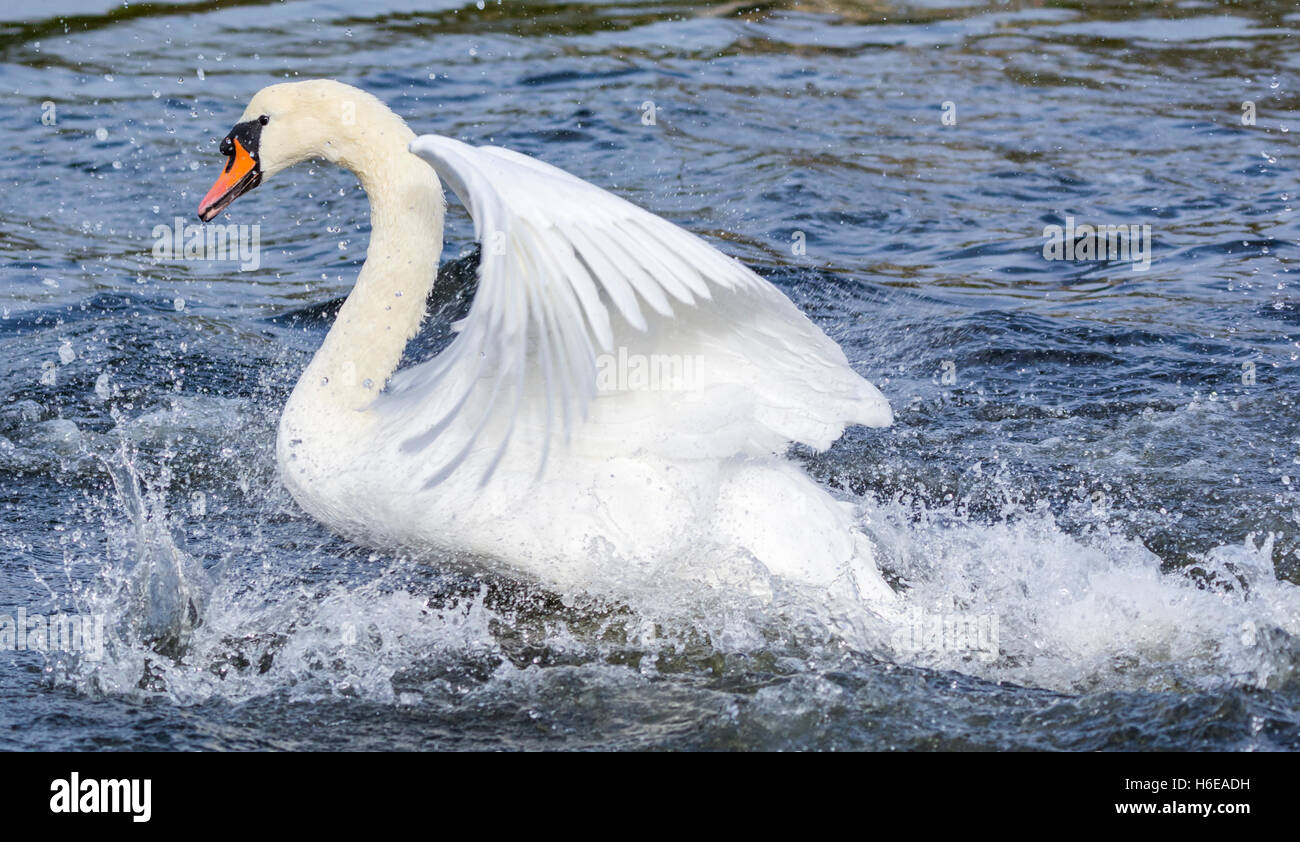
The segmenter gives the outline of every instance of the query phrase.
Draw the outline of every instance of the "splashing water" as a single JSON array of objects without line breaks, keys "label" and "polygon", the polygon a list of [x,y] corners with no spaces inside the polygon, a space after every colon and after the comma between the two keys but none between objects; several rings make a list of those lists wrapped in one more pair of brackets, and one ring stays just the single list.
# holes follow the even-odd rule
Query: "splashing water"
[{"label": "splashing water", "polygon": [[[729,663],[765,663],[813,675],[846,658],[961,672],[982,679],[1071,692],[1117,690],[1192,691],[1241,686],[1277,689],[1293,682],[1300,659],[1300,588],[1275,578],[1271,537],[1211,549],[1194,568],[1162,572],[1160,559],[1139,543],[1101,529],[1082,536],[1066,533],[1043,506],[978,520],[953,508],[918,508],[908,501],[861,500],[862,523],[904,599],[900,610],[885,615],[835,594],[809,592],[756,570],[751,559],[683,558],[683,565],[713,563],[719,569],[711,587],[673,578],[667,570],[621,572],[579,594],[562,594],[463,568],[346,550],[333,569],[317,556],[301,567],[238,566],[238,546],[206,570],[178,545],[159,488],[142,491],[138,470],[123,448],[107,463],[116,497],[108,523],[109,559],[95,585],[77,590],[78,611],[107,616],[110,635],[105,660],[74,662],[59,678],[82,691],[164,697],[186,705],[218,698],[236,702],[287,692],[291,698],[348,697],[407,706],[493,691],[544,668],[620,665],[643,677],[726,670]],[[968,640],[953,639],[961,623],[986,623]]]}]

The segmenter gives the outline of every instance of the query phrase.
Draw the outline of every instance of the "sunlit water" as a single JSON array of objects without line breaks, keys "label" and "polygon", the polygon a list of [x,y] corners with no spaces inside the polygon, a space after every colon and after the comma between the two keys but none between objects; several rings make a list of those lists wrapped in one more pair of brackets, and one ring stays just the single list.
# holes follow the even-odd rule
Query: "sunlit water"
[{"label": "sunlit water", "polygon": [[[47,20],[0,23],[0,111],[8,138],[0,160],[0,613],[62,611],[106,618],[103,658],[0,651],[0,748],[279,748],[1300,748],[1300,297],[1291,274],[1297,252],[1295,126],[1300,14],[1289,3],[781,3],[752,6],[451,4],[248,3],[142,6],[54,1]],[[332,77],[371,89],[420,130],[511,146],[601,184],[707,237],[772,279],[843,344],[853,364],[892,400],[898,423],[887,431],[852,430],[827,454],[795,453],[821,481],[857,498],[883,567],[917,620],[901,628],[786,586],[687,588],[615,578],[585,593],[562,593],[350,546],[304,516],[276,481],[272,442],[278,411],[365,255],[366,200],[350,175],[304,164],[235,204],[226,221],[260,224],[261,266],[153,259],[154,227],[190,215],[221,163],[215,147],[258,87],[291,77]],[[1078,221],[1152,225],[1152,265],[1045,261],[1043,227]],[[455,216],[427,350],[473,290],[468,221]],[[996,621],[996,654],[907,642],[932,617]]]}]

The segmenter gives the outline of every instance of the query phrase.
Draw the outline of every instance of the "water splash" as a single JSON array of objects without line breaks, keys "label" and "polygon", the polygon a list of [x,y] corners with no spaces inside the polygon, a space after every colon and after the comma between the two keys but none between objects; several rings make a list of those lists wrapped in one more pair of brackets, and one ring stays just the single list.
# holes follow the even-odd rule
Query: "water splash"
[{"label": "water splash", "polygon": [[168,522],[162,491],[142,492],[140,476],[124,447],[104,463],[112,481],[115,493],[128,518],[128,527],[109,535],[109,557],[117,561],[104,572],[116,591],[112,600],[121,604],[118,613],[123,623],[119,628],[120,638],[129,645],[143,645],[162,655],[175,658],[184,653],[202,616],[213,582],[198,562],[178,546]]},{"label": "water splash", "polygon": [[1300,588],[1277,578],[1272,563],[1272,537],[1213,548],[1193,567],[1163,572],[1161,560],[1140,542],[1099,527],[1079,535],[1062,530],[1045,505],[983,522],[950,508],[917,510],[894,501],[877,505],[874,530],[894,573],[906,584],[908,605],[935,614],[997,617],[999,657],[987,659],[935,647],[904,655],[901,660],[934,668],[953,669],[990,679],[1073,692],[1132,689],[1189,691],[1236,686],[1277,687],[1293,680],[1300,661]]},{"label": "water splash", "polygon": [[[106,462],[114,492],[104,518],[109,550],[92,585],[76,592],[79,611],[106,614],[110,631],[105,659],[71,663],[60,678],[79,691],[136,697],[163,697],[177,704],[242,703],[262,697],[352,699],[399,708],[448,710],[551,691],[575,670],[598,687],[702,675],[715,679],[765,673],[804,678],[820,688],[837,670],[895,664],[1065,692],[1150,690],[1186,693],[1226,687],[1276,688],[1293,685],[1300,660],[1300,589],[1276,577],[1272,560],[1274,538],[1268,535],[1213,547],[1187,569],[1171,569],[1140,542],[1096,523],[1085,529],[1062,526],[1046,504],[1010,499],[1002,512],[973,516],[958,504],[866,497],[860,501],[860,523],[903,598],[899,613],[881,615],[842,593],[806,590],[770,575],[752,558],[723,558],[702,534],[694,555],[677,560],[683,570],[712,564],[708,581],[674,576],[671,568],[640,569],[595,564],[610,573],[579,592],[558,593],[482,570],[471,558],[413,559],[363,551],[332,538],[297,514],[285,518],[272,471],[251,470],[226,479],[245,491],[238,522],[257,521],[248,533],[205,538],[206,569],[177,540],[183,518],[168,512],[169,459],[142,472],[160,474],[152,484],[142,479],[141,457],[122,448]],[[939,644],[909,632],[919,616],[996,618],[993,650]],[[245,442],[230,463],[271,458],[256,442]],[[214,413],[212,425],[224,431],[226,413]],[[756,700],[786,698],[774,690]]]}]

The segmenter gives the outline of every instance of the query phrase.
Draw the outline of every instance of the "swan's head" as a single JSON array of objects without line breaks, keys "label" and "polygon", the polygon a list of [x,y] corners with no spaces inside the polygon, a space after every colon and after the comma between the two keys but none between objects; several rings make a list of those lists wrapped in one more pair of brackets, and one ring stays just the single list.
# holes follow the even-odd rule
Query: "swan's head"
[{"label": "swan's head", "polygon": [[377,155],[406,153],[406,146],[415,135],[384,103],[365,91],[331,80],[313,80],[268,86],[255,94],[237,124],[222,141],[219,149],[227,158],[225,167],[198,207],[198,215],[205,223],[219,214],[235,200],[281,170],[310,158],[322,158],[362,174],[375,167]]}]

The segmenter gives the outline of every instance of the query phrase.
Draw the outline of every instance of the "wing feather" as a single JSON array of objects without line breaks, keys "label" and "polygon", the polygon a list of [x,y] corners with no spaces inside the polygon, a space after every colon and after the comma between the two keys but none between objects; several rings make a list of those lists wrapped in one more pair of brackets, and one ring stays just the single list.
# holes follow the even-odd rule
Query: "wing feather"
[{"label": "wing feather", "polygon": [[[469,211],[482,252],[477,293],[450,346],[435,359],[393,378],[386,407],[402,416],[403,451],[421,453],[465,416],[465,424],[428,476],[428,485],[442,482],[472,457],[484,468],[480,483],[488,481],[511,449],[522,416],[533,432],[525,457],[536,459],[538,476],[543,473],[557,428],[566,442],[597,396],[597,356],[634,341],[653,348],[656,328],[708,351],[724,363],[708,385],[749,406],[750,421],[701,416],[700,403],[680,402],[681,416],[665,411],[661,424],[719,441],[710,454],[798,439],[822,448],[839,435],[847,423],[887,424],[893,419],[883,396],[849,367],[840,348],[802,315],[786,297],[748,268],[675,225],[549,164],[503,148],[471,146],[449,138],[427,135],[412,141],[411,151],[428,162]],[[668,429],[661,440],[681,443]]]}]

